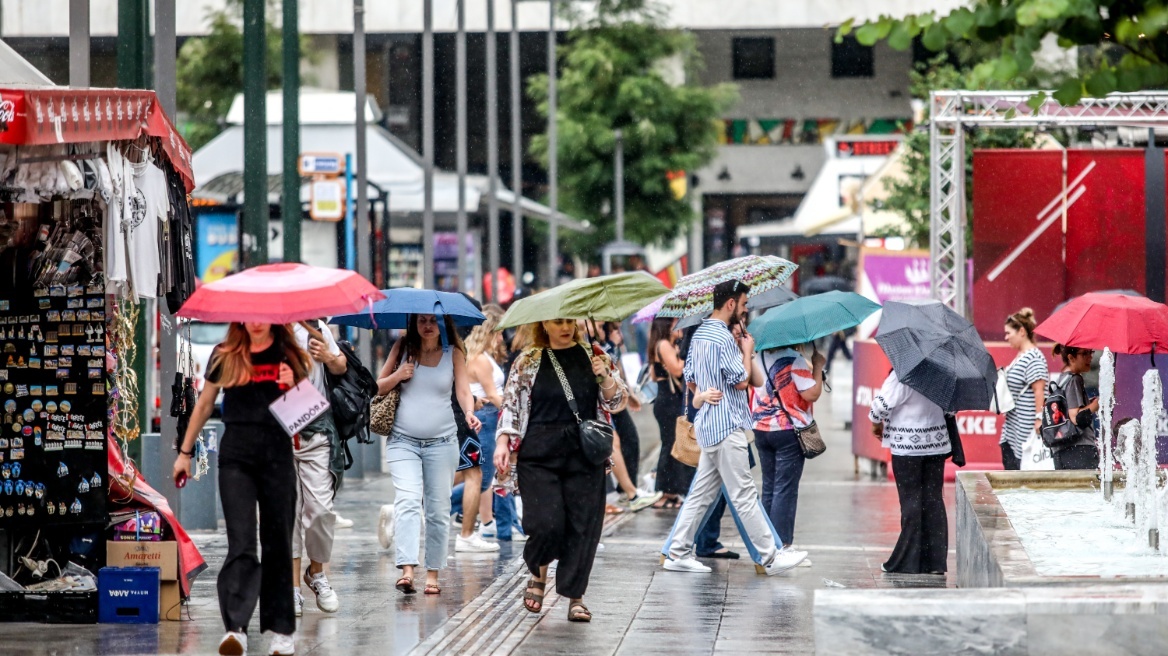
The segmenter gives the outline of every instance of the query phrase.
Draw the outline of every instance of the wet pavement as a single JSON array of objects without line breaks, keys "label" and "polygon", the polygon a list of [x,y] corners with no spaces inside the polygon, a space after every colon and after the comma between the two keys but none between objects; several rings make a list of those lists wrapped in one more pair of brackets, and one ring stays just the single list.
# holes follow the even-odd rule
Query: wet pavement
[{"label": "wet pavement", "polygon": [[[831,581],[847,587],[935,587],[953,584],[953,577],[887,575],[879,570],[898,536],[899,516],[894,483],[855,476],[849,433],[830,413],[831,402],[825,396],[816,409],[829,451],[806,465],[800,492],[795,545],[810,552],[812,564],[775,577],[757,576],[727,513],[722,541],[745,556],[740,561],[705,561],[715,569],[710,575],[668,572],[660,567],[657,554],[677,512],[652,510],[610,517],[585,601],[595,616],[591,625],[567,622],[567,600],[558,598],[551,583],[541,615],[526,612],[520,603],[527,575],[521,559],[522,543],[506,543],[494,554],[454,554],[452,533],[449,566],[441,575],[441,596],[403,595],[392,587],[398,574],[391,551],[381,550],[374,534],[379,506],[392,500],[392,485],[387,477],[347,482],[338,501],[338,512],[356,522],[353,529],[338,530],[330,579],[341,600],[341,610],[333,615],[318,611],[309,589],[296,647],[299,654],[737,654],[813,654],[812,596]],[[107,625],[60,626],[0,623],[0,652],[7,655],[62,654],[213,654],[222,634],[214,583],[227,548],[223,532],[193,534],[210,567],[197,579],[182,621],[143,626]],[[649,408],[637,416],[647,472],[655,461],[657,431]],[[253,655],[265,653],[269,637],[258,634],[256,617],[250,636]],[[948,483],[946,493],[952,540],[953,488]],[[951,549],[949,570],[955,570],[955,555]]]}]

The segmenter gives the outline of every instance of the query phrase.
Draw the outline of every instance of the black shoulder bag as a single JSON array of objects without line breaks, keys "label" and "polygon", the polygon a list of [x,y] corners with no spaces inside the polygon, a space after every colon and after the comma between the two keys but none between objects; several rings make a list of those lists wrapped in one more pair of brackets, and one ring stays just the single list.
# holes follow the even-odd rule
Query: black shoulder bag
[{"label": "black shoulder bag", "polygon": [[562,386],[570,408],[578,423],[578,433],[583,453],[586,460],[595,465],[603,464],[613,453],[614,430],[608,423],[594,420],[581,420],[577,403],[568,381],[552,350],[548,348],[547,352]]}]

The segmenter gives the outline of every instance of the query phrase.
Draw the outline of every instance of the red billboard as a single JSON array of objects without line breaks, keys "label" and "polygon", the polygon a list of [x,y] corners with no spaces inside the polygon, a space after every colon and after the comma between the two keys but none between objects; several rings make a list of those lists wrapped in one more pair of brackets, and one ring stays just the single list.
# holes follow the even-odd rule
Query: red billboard
[{"label": "red billboard", "polygon": [[1137,149],[1049,151],[989,150],[975,152],[973,175],[973,321],[984,339],[1000,339],[1005,318],[1022,307],[1033,307],[1040,321],[1048,317],[1059,303],[1083,293],[1109,289],[1131,289],[1144,292],[1144,151]]}]

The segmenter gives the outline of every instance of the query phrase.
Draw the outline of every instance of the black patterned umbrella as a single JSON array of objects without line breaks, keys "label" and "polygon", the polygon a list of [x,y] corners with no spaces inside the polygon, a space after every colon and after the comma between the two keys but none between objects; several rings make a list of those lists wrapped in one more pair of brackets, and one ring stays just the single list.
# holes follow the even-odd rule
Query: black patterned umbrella
[{"label": "black patterned umbrella", "polygon": [[938,301],[890,302],[884,304],[876,341],[882,348],[901,382],[934,402],[947,412],[966,410],[984,410],[990,406],[997,378],[996,366],[976,330],[969,321]]}]

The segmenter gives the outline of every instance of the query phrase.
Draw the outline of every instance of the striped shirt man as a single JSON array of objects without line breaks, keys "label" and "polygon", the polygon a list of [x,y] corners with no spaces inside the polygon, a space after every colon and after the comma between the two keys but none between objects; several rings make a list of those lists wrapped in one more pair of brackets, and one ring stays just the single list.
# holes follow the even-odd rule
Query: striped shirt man
[{"label": "striped shirt man", "polygon": [[744,367],[742,352],[726,323],[716,319],[706,319],[694,333],[684,368],[685,381],[694,383],[700,392],[712,387],[724,393],[721,402],[716,405],[705,402],[697,413],[694,425],[696,438],[701,447],[710,448],[720,443],[735,430],[751,431],[751,414],[746,390],[736,389],[736,385],[747,379],[748,375]]}]

